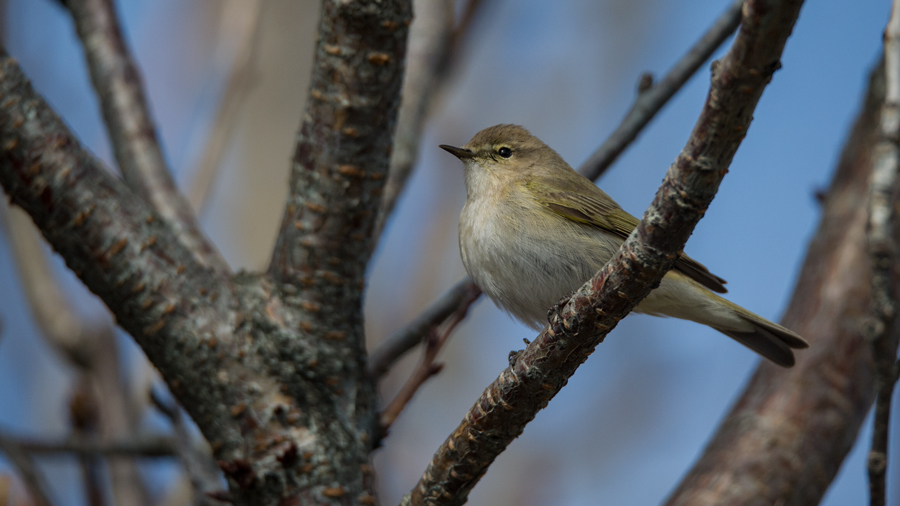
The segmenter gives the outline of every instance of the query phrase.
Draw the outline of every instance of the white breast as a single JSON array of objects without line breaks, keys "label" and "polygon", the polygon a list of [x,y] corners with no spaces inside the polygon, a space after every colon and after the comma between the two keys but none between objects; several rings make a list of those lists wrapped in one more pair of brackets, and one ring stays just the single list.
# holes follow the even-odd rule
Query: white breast
[{"label": "white breast", "polygon": [[[534,204],[530,207],[511,205],[510,202],[527,203],[527,198],[506,199],[503,213],[497,210],[501,207],[478,199],[469,198],[463,209],[460,222],[460,248],[463,264],[475,283],[499,306],[525,323],[537,329],[545,325],[548,310],[591,277],[617,250],[622,241],[618,238],[594,228],[570,221]],[[549,236],[560,234],[563,228],[568,239],[566,246]],[[549,234],[538,229],[551,230]]]}]

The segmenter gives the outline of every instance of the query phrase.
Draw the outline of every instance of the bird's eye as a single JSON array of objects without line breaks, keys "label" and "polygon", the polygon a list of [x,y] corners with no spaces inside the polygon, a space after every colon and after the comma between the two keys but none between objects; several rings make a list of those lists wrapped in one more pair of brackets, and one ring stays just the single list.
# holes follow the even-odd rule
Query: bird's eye
[{"label": "bird's eye", "polygon": [[505,146],[498,149],[497,152],[501,157],[506,158],[510,158],[512,155],[512,150],[508,147],[505,147]]}]

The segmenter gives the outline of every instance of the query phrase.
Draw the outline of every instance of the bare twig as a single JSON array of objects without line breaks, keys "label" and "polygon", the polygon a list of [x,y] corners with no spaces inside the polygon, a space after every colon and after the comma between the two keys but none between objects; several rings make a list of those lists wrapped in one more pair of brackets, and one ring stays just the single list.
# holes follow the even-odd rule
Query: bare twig
[{"label": "bare twig", "polygon": [[218,272],[227,273],[229,268],[215,247],[204,235],[186,199],[179,193],[166,163],[148,107],[138,68],[125,43],[112,0],[67,0],[65,4],[72,14],[78,34],[82,41],[94,87],[98,95],[104,119],[117,161],[127,184],[167,221],[175,229],[180,241],[187,246],[199,262]]},{"label": "bare twig", "polygon": [[[97,429],[103,438],[118,438],[134,431],[139,415],[129,402],[125,382],[122,381],[117,342],[111,318],[104,316],[89,320],[79,314],[70,303],[58,278],[52,271],[47,253],[30,217],[20,209],[0,203],[0,221],[4,221],[23,286],[35,321],[49,344],[77,367],[85,393],[98,407]],[[118,462],[110,468],[113,495],[117,503],[130,503],[141,502],[147,493],[133,462]],[[93,473],[97,466],[90,466]]]},{"label": "bare twig", "polygon": [[369,372],[373,377],[378,378],[385,374],[396,361],[408,351],[417,345],[426,337],[431,334],[451,316],[461,311],[465,314],[469,306],[475,302],[481,296],[481,290],[467,279],[460,282],[439,300],[423,312],[414,320],[404,327],[384,340],[382,344],[372,353],[369,362]]},{"label": "bare twig", "polygon": [[429,2],[422,2],[417,9],[415,21],[411,27],[409,48],[406,66],[407,70],[404,80],[401,104],[388,176],[374,232],[375,238],[379,237],[386,221],[393,209],[417,160],[422,131],[433,102],[442,87],[452,48],[453,36],[454,0],[437,0]]},{"label": "bare twig", "polygon": [[661,80],[639,94],[634,104],[617,128],[597,150],[580,166],[579,171],[593,181],[600,177],[662,108],[687,81],[712,55],[740,25],[743,0],[734,0],[727,10],[719,17],[709,29],[672,68]]},{"label": "bare twig", "polygon": [[670,168],[662,185],[638,227],[608,264],[552,314],[549,325],[485,391],[460,424],[436,452],[418,484],[402,501],[402,505],[460,505],[491,463],[565,384],[568,379],[607,334],[660,280],[671,266],[712,199],[749,125],[753,111],[764,89],[779,66],[780,56],[800,10],[801,1],[764,2],[751,0],[744,7],[743,26],[726,56],[714,65],[710,93],[688,143]]},{"label": "bare twig", "polygon": [[379,238],[385,224],[401,195],[418,159],[419,145],[426,121],[445,91],[455,68],[460,66],[462,47],[471,34],[472,26],[490,2],[485,0],[469,0],[457,27],[453,27],[454,2],[450,0],[439,0],[425,3],[418,10],[410,34],[410,48],[394,147],[389,174],[373,236]]},{"label": "bare twig", "polygon": [[264,0],[228,0],[224,5],[219,29],[217,46],[214,58],[220,68],[230,68],[225,88],[202,157],[195,170],[188,198],[191,205],[198,215],[202,215],[212,186],[237,125],[237,119],[250,89],[254,77],[261,13]]},{"label": "bare twig", "polygon": [[149,395],[153,405],[170,420],[176,440],[176,451],[189,477],[193,490],[193,505],[200,505],[209,503],[209,499],[205,494],[221,487],[219,478],[220,472],[210,453],[196,443],[188,428],[183,415],[177,404],[163,398],[158,390],[151,388]]},{"label": "bare twig", "polygon": [[[655,115],[728,37],[739,25],[743,0],[736,0],[728,9],[660,82],[640,92],[636,102],[617,128],[610,136],[578,170],[593,180],[598,179],[637,136]],[[438,315],[443,308],[451,308],[463,302],[462,287],[475,288],[471,280],[466,278],[454,287],[437,302],[409,325],[386,340],[385,344],[373,353],[370,369],[377,377],[383,374],[397,358],[413,347],[431,330],[421,326],[424,322],[432,321],[434,327],[441,323],[440,318],[430,319],[432,315]],[[379,220],[385,220],[393,204],[387,190]],[[460,27],[462,31],[468,30],[472,17],[467,10]],[[472,9],[483,9],[484,1],[472,0],[468,7]],[[454,51],[461,42],[458,36],[453,43]],[[397,199],[401,186],[392,197]],[[394,183],[402,185],[403,181],[399,179]],[[402,137],[398,136],[398,142],[402,142]],[[414,143],[418,146],[418,137]]]},{"label": "bare twig", "polygon": [[449,67],[453,67],[456,63],[460,61],[459,57],[463,46],[470,35],[474,25],[478,19],[480,19],[493,0],[469,0],[461,16],[458,24],[453,33]]},{"label": "bare twig", "polygon": [[[69,410],[72,427],[71,435],[76,438],[92,438],[98,431],[98,410],[97,401],[92,394],[90,386],[83,375],[72,394],[69,404]],[[77,459],[80,464],[86,499],[86,503],[90,506],[104,506],[105,502],[100,467],[100,460],[97,454],[78,454]]]},{"label": "bare twig", "polygon": [[898,340],[894,330],[897,306],[893,275],[897,257],[896,239],[894,233],[894,197],[900,166],[900,76],[900,0],[894,0],[889,21],[884,36],[885,95],[880,124],[881,141],[875,146],[870,192],[868,230],[868,246],[872,272],[872,320],[866,328],[866,334],[871,342],[875,364],[876,402],[871,450],[868,456],[868,471],[871,506],[884,506],[886,502],[886,473],[888,462],[888,442],[890,423],[891,399],[897,377],[896,367]]},{"label": "bare twig", "polygon": [[85,368],[90,360],[90,339],[104,327],[101,322],[85,322],[69,303],[56,277],[51,270],[48,256],[30,217],[20,209],[9,205],[5,202],[0,202],[0,220],[5,226],[22,285],[32,311],[34,320],[49,343],[73,363]]},{"label": "bare twig", "polygon": [[169,458],[177,456],[176,440],[169,436],[152,436],[144,435],[127,439],[107,441],[81,438],[71,438],[61,441],[50,441],[19,439],[18,442],[21,449],[28,453],[45,456],[64,456],[68,454],[87,455],[96,455],[106,457],[120,456],[125,457],[156,458]]},{"label": "bare twig", "polygon": [[2,452],[16,469],[23,481],[27,487],[33,501],[39,506],[52,506],[50,488],[44,477],[34,464],[29,456],[22,449],[18,444],[11,440],[0,434],[0,452]]},{"label": "bare twig", "polygon": [[457,325],[464,319],[470,304],[462,304],[450,315],[446,318],[440,326],[432,329],[428,338],[425,342],[425,346],[420,362],[413,373],[396,396],[381,413],[380,422],[383,434],[387,431],[418,390],[428,379],[437,374],[443,369],[443,365],[436,362],[437,355],[449,339]]},{"label": "bare twig", "polygon": [[867,216],[868,182],[871,174],[873,146],[878,142],[879,113],[884,97],[884,67],[871,78],[868,96],[845,147],[823,205],[823,216],[815,238],[811,241],[796,288],[782,323],[811,340],[810,350],[800,355],[794,369],[783,369],[763,362],[696,464],[667,501],[667,506],[690,506],[782,504],[818,504],[840,468],[841,463],[854,444],[874,396],[871,348],[862,334],[862,325],[871,310],[871,279],[864,232]]}]

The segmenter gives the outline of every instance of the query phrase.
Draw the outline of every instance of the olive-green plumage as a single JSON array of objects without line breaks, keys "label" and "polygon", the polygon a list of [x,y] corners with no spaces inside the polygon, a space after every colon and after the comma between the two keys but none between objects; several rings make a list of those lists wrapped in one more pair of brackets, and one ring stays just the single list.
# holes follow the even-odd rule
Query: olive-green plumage
[{"label": "olive-green plumage", "polygon": [[[543,327],[548,309],[563,297],[579,287],[608,261],[639,222],[590,181],[576,172],[554,151],[522,127],[514,125],[498,125],[481,131],[463,148],[441,145],[464,162],[467,199],[460,218],[460,250],[464,265],[475,282],[494,302],[514,316],[535,328]],[[797,334],[748,311],[711,292],[725,293],[724,280],[710,273],[706,267],[682,253],[673,268],[654,291],[637,306],[636,312],[687,319],[707,325],[731,337],[777,364],[788,367],[794,364],[793,348],[804,348],[809,345]]]}]

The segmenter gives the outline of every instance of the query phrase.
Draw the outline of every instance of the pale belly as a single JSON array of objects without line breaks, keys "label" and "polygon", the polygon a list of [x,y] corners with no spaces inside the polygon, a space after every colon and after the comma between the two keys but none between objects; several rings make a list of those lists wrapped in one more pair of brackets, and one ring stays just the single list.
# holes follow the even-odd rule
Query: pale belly
[{"label": "pale belly", "polygon": [[[562,299],[584,284],[614,255],[624,240],[593,227],[586,226],[561,218],[553,222],[553,227],[566,228],[567,246],[549,239],[516,219],[499,220],[485,220],[485,213],[480,213],[481,220],[460,221],[475,224],[469,232],[460,234],[460,247],[463,264],[475,283],[501,308],[533,328],[539,329],[546,325],[548,311]],[[707,324],[721,323],[731,325],[734,316],[717,311],[719,298],[698,284],[678,272],[669,272],[659,285],[634,311],[659,316],[672,316]],[[478,211],[467,204],[464,213]]]}]

